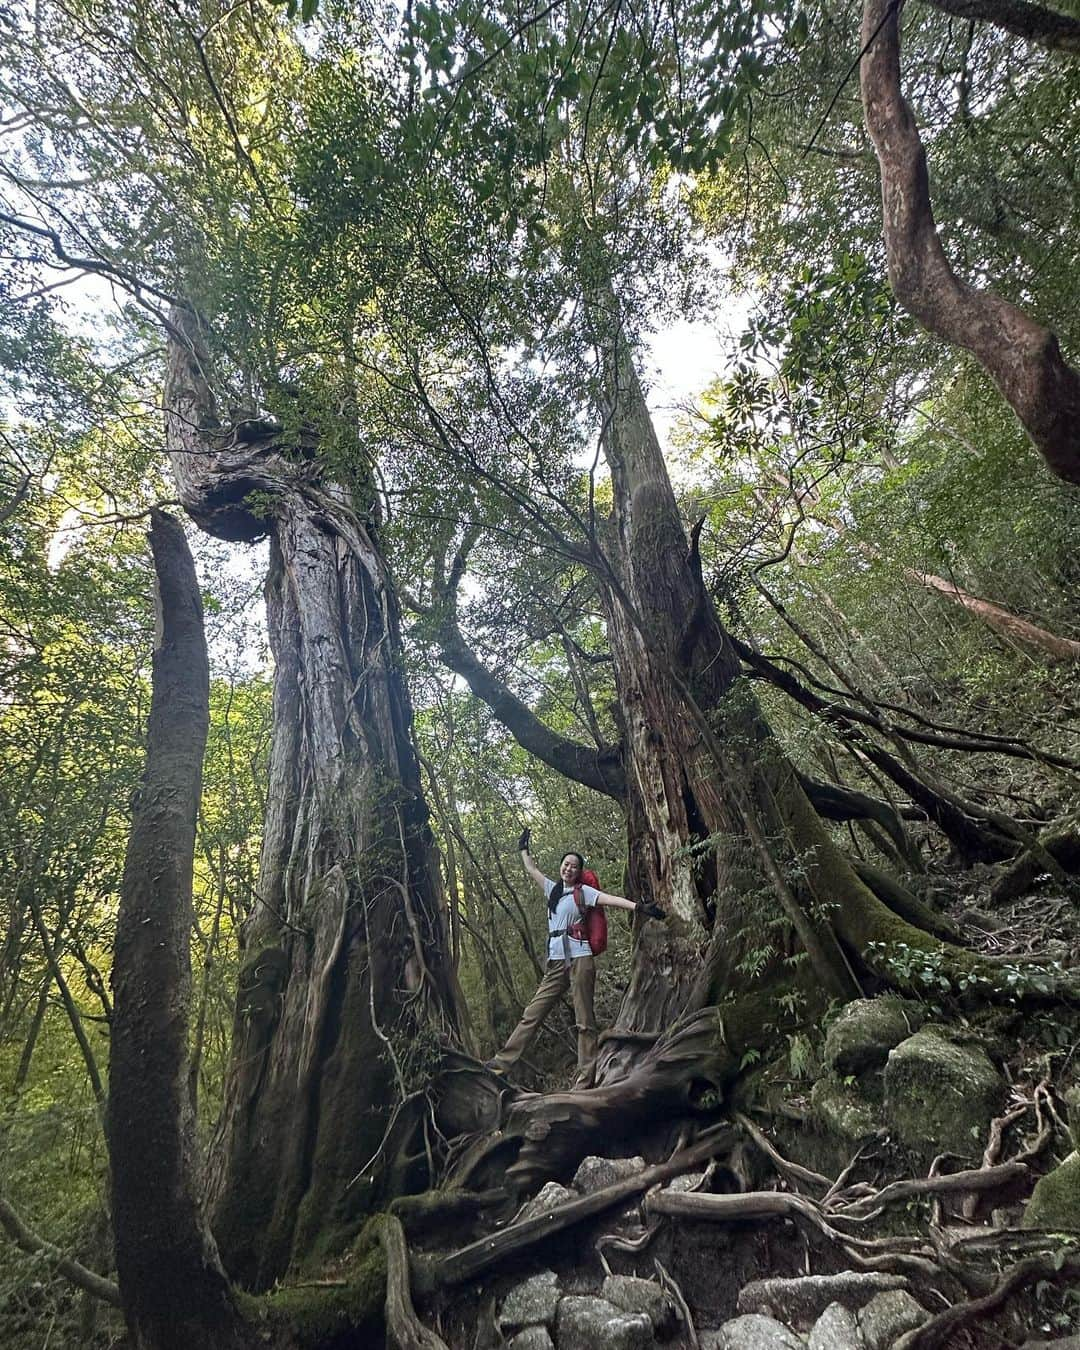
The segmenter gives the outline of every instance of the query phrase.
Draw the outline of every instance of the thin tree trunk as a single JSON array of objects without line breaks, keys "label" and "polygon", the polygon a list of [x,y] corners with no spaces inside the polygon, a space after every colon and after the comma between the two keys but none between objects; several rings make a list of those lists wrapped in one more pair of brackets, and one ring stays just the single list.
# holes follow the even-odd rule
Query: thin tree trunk
[{"label": "thin tree trunk", "polygon": [[118,1280],[129,1330],[136,1347],[150,1350],[217,1350],[241,1343],[230,1288],[202,1213],[203,1187],[195,1152],[194,1125],[187,1085],[187,1042],[191,976],[189,943],[193,919],[192,886],[195,828],[209,715],[209,676],[200,595],[191,557],[179,521],[155,510],[150,537],[157,577],[159,644],[155,652],[145,771],[134,806],[118,915],[113,972],[115,995],[107,1121]]},{"label": "thin tree trunk", "polygon": [[52,978],[50,973],[43,978],[28,1031],[12,1085],[12,1091],[17,1095],[26,1082],[36,1045],[44,1020],[48,1005],[48,993]]},{"label": "thin tree trunk", "polygon": [[97,1061],[84,1026],[82,1016],[72,995],[33,891],[29,888],[25,893],[26,903],[41,942],[52,978],[56,984],[85,1064],[95,1099],[100,1106],[105,1100],[105,1089]]}]

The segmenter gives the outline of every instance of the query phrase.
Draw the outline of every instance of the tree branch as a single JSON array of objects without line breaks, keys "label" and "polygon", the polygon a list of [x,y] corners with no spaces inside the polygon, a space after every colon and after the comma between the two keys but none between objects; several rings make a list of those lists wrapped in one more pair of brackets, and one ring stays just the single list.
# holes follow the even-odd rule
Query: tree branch
[{"label": "tree branch", "polygon": [[434,622],[434,635],[442,662],[466,680],[472,692],[486,703],[523,748],[566,777],[620,801],[625,797],[626,783],[621,751],[615,747],[596,748],[571,740],[552,731],[507,686],[477,659],[457,625],[456,590],[465,570],[465,548],[455,556],[449,576],[435,578],[436,607],[428,613]]},{"label": "tree branch", "polygon": [[990,23],[999,28],[1049,50],[1074,55],[1080,55],[1080,19],[1022,0],[924,0],[929,4],[953,16]]},{"label": "tree branch", "polygon": [[29,1228],[7,1200],[0,1196],[0,1224],[19,1248],[30,1255],[44,1254],[58,1273],[82,1290],[115,1307],[121,1307],[120,1293],[117,1284],[98,1275],[64,1254],[58,1247],[40,1237]]}]

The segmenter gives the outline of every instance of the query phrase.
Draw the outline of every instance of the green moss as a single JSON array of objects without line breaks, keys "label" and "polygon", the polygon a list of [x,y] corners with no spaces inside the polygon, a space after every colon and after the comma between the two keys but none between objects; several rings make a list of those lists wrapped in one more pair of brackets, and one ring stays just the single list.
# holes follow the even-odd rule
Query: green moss
[{"label": "green moss", "polygon": [[889,994],[878,998],[855,1000],[845,1006],[830,1026],[826,1036],[824,1055],[825,1062],[840,1078],[883,1066],[890,1050],[918,1030],[926,1017],[925,1009],[920,1005]]},{"label": "green moss", "polygon": [[929,1155],[947,1149],[965,1157],[979,1154],[990,1122],[1001,1107],[1006,1085],[982,1048],[973,1044],[955,1044],[938,1027],[926,1027],[891,1051],[885,1069],[885,1114],[890,1126],[906,1146]]},{"label": "green moss", "polygon": [[861,1143],[883,1131],[883,1123],[875,1106],[857,1091],[855,1087],[828,1075],[815,1083],[811,1092],[811,1108],[816,1121],[823,1131],[848,1145]]},{"label": "green moss", "polygon": [[335,1272],[334,1278],[345,1283],[284,1286],[263,1297],[237,1294],[238,1309],[245,1322],[267,1333],[270,1343],[293,1350],[330,1350],[334,1347],[369,1347],[383,1343],[386,1264],[383,1252],[365,1229],[345,1266]]},{"label": "green moss", "polygon": [[1037,1182],[1022,1219],[1022,1227],[1056,1230],[1080,1231],[1080,1153],[1073,1152],[1060,1165]]}]

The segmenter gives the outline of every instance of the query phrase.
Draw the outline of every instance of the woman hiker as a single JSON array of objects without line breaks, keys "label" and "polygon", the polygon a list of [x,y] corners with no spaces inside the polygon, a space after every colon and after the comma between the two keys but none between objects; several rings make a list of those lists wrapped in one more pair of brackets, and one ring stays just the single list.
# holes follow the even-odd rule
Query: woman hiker
[{"label": "woman hiker", "polygon": [[582,928],[582,913],[574,894],[577,889],[582,907],[598,905],[629,910],[660,920],[665,914],[657,905],[633,901],[601,891],[581,881],[585,861],[580,853],[572,851],[562,857],[558,883],[544,876],[529,853],[530,829],[524,829],[518,843],[525,870],[544,892],[548,905],[549,946],[546,973],[504,1048],[484,1066],[500,1076],[516,1063],[531,1043],[545,1018],[567,990],[571,990],[578,1036],[578,1070],[580,1079],[590,1067],[597,1051],[597,1033],[594,1009],[595,962]]}]

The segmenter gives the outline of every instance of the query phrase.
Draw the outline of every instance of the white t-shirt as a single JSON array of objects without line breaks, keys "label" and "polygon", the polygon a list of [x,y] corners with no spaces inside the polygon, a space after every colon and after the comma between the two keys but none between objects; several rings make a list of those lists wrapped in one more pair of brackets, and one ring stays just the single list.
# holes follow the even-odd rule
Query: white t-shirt
[{"label": "white t-shirt", "polygon": [[[573,889],[569,889],[557,902],[553,913],[549,910],[548,919],[549,933],[561,933],[581,921],[581,911],[574,898]],[[561,935],[549,937],[548,960],[565,960],[568,946],[570,959],[592,955],[591,950],[587,941]],[[600,892],[590,885],[580,884],[582,904],[587,907],[596,905]],[[544,898],[549,899],[557,884],[562,885],[561,879],[558,883],[544,877]]]}]

